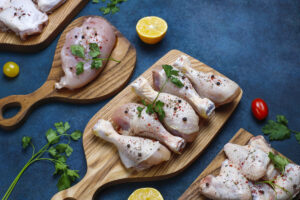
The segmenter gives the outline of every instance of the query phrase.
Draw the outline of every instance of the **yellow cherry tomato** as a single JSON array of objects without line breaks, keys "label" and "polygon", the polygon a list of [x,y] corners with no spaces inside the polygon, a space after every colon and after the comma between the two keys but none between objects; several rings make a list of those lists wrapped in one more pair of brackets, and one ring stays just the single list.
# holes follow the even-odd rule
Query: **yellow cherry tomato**
[{"label": "yellow cherry tomato", "polygon": [[19,68],[18,64],[17,64],[14,62],[8,62],[4,64],[3,69],[3,73],[8,77],[12,77],[10,78],[16,77],[19,73]]}]

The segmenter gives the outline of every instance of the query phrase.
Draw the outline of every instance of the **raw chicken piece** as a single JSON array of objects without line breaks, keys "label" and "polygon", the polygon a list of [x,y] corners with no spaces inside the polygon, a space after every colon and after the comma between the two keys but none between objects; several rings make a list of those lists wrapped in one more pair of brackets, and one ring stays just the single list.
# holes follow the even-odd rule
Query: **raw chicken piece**
[{"label": "raw chicken piece", "polygon": [[146,139],[139,137],[128,136],[120,135],[115,131],[110,122],[102,119],[100,119],[95,125],[93,129],[95,135],[110,143],[114,144],[117,148],[121,159],[126,168],[133,168],[139,171],[146,169],[154,165],[160,164],[161,162],[169,160],[171,154],[169,150],[158,142],[155,142],[149,139]]},{"label": "raw chicken piece", "polygon": [[37,3],[38,7],[41,11],[46,13],[50,13],[60,6],[67,1],[65,0],[33,0]]},{"label": "raw chicken piece", "polygon": [[[163,102],[164,104],[163,108],[165,113],[165,117],[163,120],[163,122],[166,127],[172,134],[177,135],[183,138],[188,142],[192,142],[198,134],[199,128],[199,118],[191,106],[183,99],[179,97],[169,94],[165,93],[161,93],[156,100]],[[142,77],[133,82],[131,85],[136,94],[142,98],[144,98],[151,102],[155,100],[158,94],[158,92],[153,89],[145,78]]]},{"label": "raw chicken piece", "polygon": [[128,103],[116,109],[112,117],[113,122],[118,125],[119,129],[116,130],[123,135],[142,136],[151,138],[159,141],[166,145],[169,149],[177,153],[181,152],[185,146],[186,142],[182,138],[175,136],[171,135],[162,125],[158,119],[157,115],[154,113],[150,115],[146,113],[146,109],[143,109],[139,117],[138,107],[144,107],[143,105],[134,103]]},{"label": "raw chicken piece", "polygon": [[[110,55],[116,41],[116,36],[112,27],[107,21],[101,18],[97,17],[90,17],[86,19],[81,27],[77,27],[71,30],[66,36],[66,40],[61,52],[62,67],[64,71],[65,76],[61,78],[60,82],[55,84],[55,88],[58,89],[64,88],[73,89],[79,88],[85,85],[97,77],[99,73],[103,70],[106,63],[106,61],[103,61],[103,66],[99,69],[91,69],[91,65],[92,61],[91,57],[88,53],[89,49],[89,43],[97,43],[100,48],[101,52],[100,58],[108,58]],[[90,60],[88,61],[84,61],[84,59],[72,55],[70,47],[72,45],[82,45],[85,49],[85,58]],[[79,61],[85,62],[84,66],[84,73],[77,75],[76,72],[76,66]]]},{"label": "raw chicken piece", "polygon": [[283,174],[284,175],[278,176],[275,180],[275,184],[276,184],[282,188],[283,188],[288,191],[290,192],[288,193],[278,187],[275,187],[275,191],[277,195],[277,200],[284,200],[293,199],[290,197],[296,197],[297,195],[300,191],[300,166],[295,164],[289,163],[289,164],[285,166],[285,170]]},{"label": "raw chicken piece", "polygon": [[226,155],[229,159],[231,161],[240,167],[243,175],[250,180],[256,181],[263,177],[266,174],[268,165],[270,162],[270,158],[269,160],[268,154],[259,149],[257,149],[249,145],[243,146],[235,144],[229,143],[228,143],[224,146],[224,150]]},{"label": "raw chicken piece", "polygon": [[219,176],[215,177],[213,175],[209,175],[200,181],[200,192],[207,197],[211,199],[218,200],[251,200],[251,192],[248,183],[247,179],[242,175],[234,164],[230,160],[225,160],[222,164],[221,170]]},{"label": "raw chicken piece", "polygon": [[193,85],[196,90],[201,97],[210,99],[218,106],[228,103],[234,100],[238,96],[240,92],[240,88],[236,83],[229,79],[212,73],[211,72],[207,73],[195,70],[191,68],[191,64],[189,60],[186,56],[182,55],[175,61],[174,66],[180,70],[189,78]]},{"label": "raw chicken piece", "polygon": [[181,88],[180,88],[175,85],[170,81],[169,81],[164,85],[165,82],[167,78],[164,70],[161,67],[154,70],[153,70],[152,74],[153,74],[154,87],[158,92],[162,87],[162,92],[169,93],[175,95],[184,99],[190,103],[193,107],[195,110],[201,117],[206,118],[212,114],[215,108],[215,106],[213,102],[206,98],[201,98],[195,90],[192,85],[190,81],[180,72],[179,71],[179,76],[176,77],[185,85]]},{"label": "raw chicken piece", "polygon": [[0,0],[0,30],[5,31],[11,30],[17,35],[19,35],[22,40],[26,40],[27,36],[36,34],[41,33],[43,28],[48,22],[48,16],[37,9],[36,5],[30,0]]},{"label": "raw chicken piece", "polygon": [[[268,154],[270,152],[274,153],[273,149],[272,149],[270,144],[268,144],[264,137],[260,135],[252,138],[251,138],[248,144],[253,147],[257,149],[259,149],[263,151]],[[267,168],[267,170],[266,175],[262,178],[265,180],[273,180],[276,176],[280,174],[275,168],[274,164],[271,162],[270,162]]]},{"label": "raw chicken piece", "polygon": [[276,200],[276,195],[274,190],[268,185],[264,183],[258,183],[260,184],[255,183],[253,184],[250,180],[249,185],[251,190],[252,196],[252,200]]}]

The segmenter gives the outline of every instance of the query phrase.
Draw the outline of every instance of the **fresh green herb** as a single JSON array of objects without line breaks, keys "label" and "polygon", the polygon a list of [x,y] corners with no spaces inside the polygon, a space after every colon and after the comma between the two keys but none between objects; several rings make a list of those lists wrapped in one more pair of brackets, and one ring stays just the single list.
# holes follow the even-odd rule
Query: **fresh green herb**
[{"label": "fresh green herb", "polygon": [[93,3],[99,3],[99,0],[92,0]]},{"label": "fresh green herb", "polygon": [[160,120],[163,120],[165,116],[165,113],[163,109],[164,103],[160,101],[157,101],[155,104],[154,109],[155,111],[158,115]]},{"label": "fresh green herb", "polygon": [[93,69],[100,69],[98,68],[102,67],[103,63],[102,59],[98,58],[94,58],[92,62],[91,67]]},{"label": "fresh green herb", "polygon": [[76,66],[76,75],[79,75],[84,72],[84,63],[82,62],[78,62]]},{"label": "fresh green herb", "polygon": [[285,167],[288,163],[289,165],[289,161],[285,158],[279,155],[276,155],[271,152],[269,152],[268,156],[276,168],[282,173],[285,171]]},{"label": "fresh green herb", "polygon": [[170,79],[172,83],[176,85],[176,86],[180,88],[184,87],[184,85],[178,78],[172,77],[170,78],[172,79]]},{"label": "fresh green herb", "polygon": [[285,116],[281,115],[277,115],[276,117],[276,121],[270,120],[268,122],[262,129],[262,130],[265,135],[269,135],[270,140],[283,140],[289,138],[290,138],[291,132],[294,133],[297,140],[300,144],[300,132],[294,131],[288,128],[288,121]]},{"label": "fresh green herb", "polygon": [[[107,3],[105,7],[101,7],[100,10],[104,15],[109,14],[109,13],[114,14],[118,12],[119,12],[120,9],[118,5],[122,3],[128,1],[126,0],[109,0],[111,1]],[[93,0],[93,3],[99,3],[99,0]],[[102,0],[102,2],[107,2],[104,0]]]},{"label": "fresh green herb", "polygon": [[85,56],[85,51],[83,46],[81,45],[71,45],[71,53],[75,56],[82,58],[86,57]]},{"label": "fresh green herb", "polygon": [[139,106],[137,107],[138,113],[138,117],[141,117],[141,114],[144,108]]},{"label": "fresh green herb", "polygon": [[[265,181],[259,181],[254,183],[257,184],[261,184],[266,183],[264,184],[269,184],[274,191],[276,192],[276,187],[282,190],[287,193],[290,197],[289,199],[292,199],[292,193],[285,188],[280,186],[276,184],[274,180],[267,180]],[[276,195],[277,197],[277,194]]]},{"label": "fresh green herb", "polygon": [[171,82],[177,86],[177,87],[181,88],[185,85],[177,78],[175,77],[178,76],[179,71],[175,70],[172,69],[174,68],[170,65],[164,65],[162,66],[166,74],[167,78],[171,80]]},{"label": "fresh green herb", "polygon": [[97,43],[89,43],[89,50],[90,48],[89,55],[93,58],[95,58],[99,56],[100,54],[100,49]]},{"label": "fresh green herb", "polygon": [[[26,169],[32,164],[38,161],[49,161],[53,163],[55,170],[54,174],[60,175],[57,185],[58,190],[68,189],[74,181],[79,178],[78,170],[74,170],[70,169],[68,164],[66,163],[66,159],[73,153],[73,149],[70,145],[70,141],[71,139],[75,140],[79,140],[82,135],[80,131],[76,131],[70,134],[66,132],[71,128],[68,122],[62,123],[64,122],[60,122],[55,124],[56,130],[49,128],[45,135],[47,140],[47,144],[42,147],[38,152],[35,152],[35,147],[33,143],[31,138],[27,136],[22,137],[22,146],[25,150],[30,144],[32,148],[32,156],[19,173],[10,186],[1,200],[7,200],[12,192],[15,186]],[[70,140],[68,144],[64,143],[59,143],[62,137],[66,137]],[[47,151],[50,157],[43,157]]]}]

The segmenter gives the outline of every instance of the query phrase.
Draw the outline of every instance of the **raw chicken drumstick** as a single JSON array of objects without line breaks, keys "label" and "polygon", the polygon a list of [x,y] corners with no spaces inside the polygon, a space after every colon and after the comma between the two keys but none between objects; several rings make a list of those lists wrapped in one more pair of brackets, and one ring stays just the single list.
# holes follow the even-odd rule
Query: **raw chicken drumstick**
[{"label": "raw chicken drumstick", "polygon": [[176,77],[182,82],[184,86],[180,88],[175,85],[170,81],[168,81],[164,86],[164,84],[167,79],[167,77],[164,70],[160,67],[152,71],[154,85],[154,89],[158,90],[157,91],[161,90],[163,92],[172,94],[182,98],[189,102],[193,107],[195,110],[201,117],[206,118],[212,114],[215,108],[215,106],[213,102],[206,98],[201,98],[197,92],[196,92],[191,83],[181,72],[177,72],[179,76]]},{"label": "raw chicken drumstick", "polygon": [[233,81],[227,78],[214,74],[210,72],[206,73],[191,68],[191,64],[187,56],[182,55],[177,59],[173,65],[185,74],[189,78],[193,85],[196,90],[201,97],[210,99],[212,101],[218,106],[228,103],[234,100],[240,93],[240,89],[238,85]]},{"label": "raw chicken drumstick", "polygon": [[112,121],[121,129],[117,129],[120,134],[124,135],[141,136],[151,138],[157,140],[161,142],[168,147],[168,148],[176,153],[180,153],[184,148],[186,143],[182,138],[175,136],[171,135],[163,126],[158,119],[157,115],[154,113],[150,115],[146,113],[146,108],[140,114],[138,111],[138,107],[144,108],[144,106],[140,104],[132,103],[128,103],[116,109],[112,116]]},{"label": "raw chicken drumstick", "polygon": [[200,192],[207,197],[211,199],[218,200],[251,200],[252,198],[250,189],[248,183],[247,179],[242,175],[234,164],[230,160],[225,160],[222,164],[221,170],[219,176],[208,175],[200,181]]},{"label": "raw chicken drumstick", "polygon": [[129,136],[119,135],[114,129],[110,122],[102,119],[100,119],[95,125],[93,129],[95,135],[110,143],[114,144],[117,148],[121,159],[126,168],[133,168],[139,171],[149,168],[154,165],[160,164],[161,162],[169,160],[171,154],[169,150],[158,142],[149,139],[145,139],[140,137]]},{"label": "raw chicken drumstick", "polygon": [[[198,134],[199,128],[199,118],[193,109],[191,105],[187,103],[184,99],[170,94],[164,93],[160,93],[156,101],[160,101],[164,103],[163,109],[165,113],[165,117],[162,121],[166,127],[172,134],[180,136],[188,142],[192,142]],[[158,94],[158,92],[153,89],[145,78],[141,77],[134,81],[131,85],[136,94],[142,98],[144,98],[151,102],[155,100]]]}]

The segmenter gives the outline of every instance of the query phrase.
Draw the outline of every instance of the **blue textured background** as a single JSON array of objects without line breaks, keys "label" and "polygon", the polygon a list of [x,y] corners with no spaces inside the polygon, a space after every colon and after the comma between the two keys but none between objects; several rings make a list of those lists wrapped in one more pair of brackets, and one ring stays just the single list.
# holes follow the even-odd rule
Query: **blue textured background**
[{"label": "blue textured background", "polygon": [[[252,116],[250,110],[251,101],[258,96],[266,100],[270,110],[268,119],[274,119],[277,114],[284,114],[289,120],[289,125],[292,129],[300,130],[300,111],[299,107],[300,91],[300,1],[251,0],[247,1],[225,0],[214,1],[210,0],[130,0],[122,5],[119,14],[104,16],[114,25],[134,44],[137,50],[137,62],[136,69],[131,80],[133,80],[167,52],[172,49],[178,49],[196,58],[219,71],[237,82],[244,90],[243,98],[233,115],[215,139],[197,160],[180,175],[166,180],[152,182],[132,183],[121,184],[107,188],[99,193],[94,199],[125,199],[137,188],[150,186],[159,189],[166,200],[177,199],[211,161],[229,139],[242,127],[256,135],[261,134],[262,123],[258,123]],[[32,136],[35,144],[45,144],[44,133],[56,121],[69,121],[73,129],[83,130],[90,118],[110,99],[101,102],[87,105],[80,105],[55,102],[42,105],[35,109],[30,115],[28,119],[19,129],[8,132],[0,130],[0,196],[2,197],[12,181],[22,167],[30,157],[30,151],[22,152],[21,141],[23,135]],[[46,79],[50,69],[57,42],[56,38],[49,47],[38,53],[26,54],[0,52],[0,66],[11,60],[17,62],[20,66],[20,76],[10,80],[0,74],[0,98],[15,94],[25,94],[30,93],[39,88]],[[42,200],[51,198],[57,191],[56,186],[57,178],[52,178],[53,168],[49,163],[41,162],[32,166],[26,171],[13,192],[10,199]],[[169,28],[165,38],[161,43],[151,46],[142,43],[137,36],[135,30],[136,22],[142,17],[150,15],[160,16],[167,21]],[[300,165],[300,146],[293,136],[285,141],[271,142],[272,146]],[[72,167],[79,170],[82,178],[86,171],[86,164],[81,142],[76,144],[74,152],[69,162]],[[77,17],[87,15],[101,15],[98,9],[101,5],[94,5],[90,2],[80,13]]]}]

